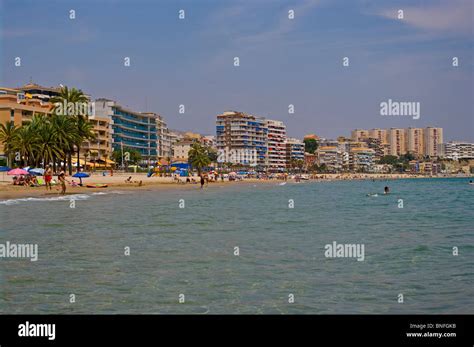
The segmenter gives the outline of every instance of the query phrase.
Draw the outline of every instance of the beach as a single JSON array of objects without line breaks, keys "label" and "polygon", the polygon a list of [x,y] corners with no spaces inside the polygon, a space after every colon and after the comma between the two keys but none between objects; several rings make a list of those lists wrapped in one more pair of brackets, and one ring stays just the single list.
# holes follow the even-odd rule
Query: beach
[{"label": "beach", "polygon": [[[155,176],[149,177],[144,173],[114,173],[113,177],[109,175],[93,174],[91,177],[83,179],[83,187],[67,185],[67,194],[76,194],[101,191],[105,191],[113,189],[130,190],[165,189],[191,189],[198,188],[200,184],[185,183],[185,177],[180,177],[181,183],[177,183],[172,177],[159,177]],[[0,199],[8,199],[25,197],[53,196],[60,193],[56,185],[51,191],[47,191],[44,186],[36,187],[32,187],[14,186],[10,176],[3,177],[0,174]],[[361,174],[348,173],[344,174],[317,174],[315,178],[303,182],[322,182],[344,180],[387,180],[425,178],[427,176],[419,175],[397,174]],[[220,178],[217,182],[210,182],[207,187],[227,185],[270,184],[277,182],[285,182],[280,179],[266,179],[246,178],[242,180],[232,181],[225,180],[221,182]],[[108,188],[88,188],[84,186],[88,184],[107,184]],[[66,179],[70,182],[73,180],[78,183],[79,179],[68,176]],[[126,183],[125,181],[128,177],[132,177],[132,183]],[[199,182],[199,178],[195,175],[194,179]],[[289,179],[288,182],[294,182],[294,179]],[[138,185],[141,180],[142,184]]]}]

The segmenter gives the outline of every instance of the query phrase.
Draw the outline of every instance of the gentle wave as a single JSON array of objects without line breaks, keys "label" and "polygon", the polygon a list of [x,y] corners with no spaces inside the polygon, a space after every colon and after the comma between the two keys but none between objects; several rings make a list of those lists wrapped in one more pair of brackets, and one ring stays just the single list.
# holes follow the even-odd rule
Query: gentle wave
[{"label": "gentle wave", "polygon": [[22,202],[34,202],[55,201],[61,201],[82,200],[86,200],[90,198],[90,196],[86,194],[75,194],[73,195],[62,196],[52,197],[37,198],[33,197],[25,198],[14,199],[2,200],[1,199],[0,204],[5,205],[14,205],[18,204]]}]

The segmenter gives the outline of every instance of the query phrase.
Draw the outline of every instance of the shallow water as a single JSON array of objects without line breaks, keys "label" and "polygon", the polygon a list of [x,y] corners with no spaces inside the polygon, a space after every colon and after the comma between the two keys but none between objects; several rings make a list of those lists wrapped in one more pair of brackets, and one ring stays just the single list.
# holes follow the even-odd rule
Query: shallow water
[{"label": "shallow water", "polygon": [[[0,243],[38,243],[39,260],[0,258],[0,313],[295,313],[299,314],[368,313],[474,313],[474,186],[468,186],[466,179],[422,179],[392,181],[312,182],[280,184],[225,186],[213,185],[203,190],[107,191],[103,194],[83,194],[75,196],[75,208],[71,208],[70,198],[0,200]],[[324,246],[333,242],[363,244],[365,248],[364,262],[352,258],[326,258]],[[381,195],[386,184],[391,187],[391,195]],[[69,304],[69,294],[76,294],[76,303]],[[185,294],[185,303],[178,303],[179,294]],[[459,247],[459,256],[453,256],[453,246]],[[293,294],[296,302],[288,303],[288,294]],[[404,295],[404,303],[397,303],[399,293]],[[130,247],[130,256],[124,255],[124,247]],[[234,255],[234,247],[239,247],[240,256]],[[184,199],[185,208],[179,208],[180,199]],[[294,209],[288,207],[290,198],[294,201]],[[403,208],[398,208],[398,199],[403,199]],[[367,193],[379,193],[369,198]]]}]

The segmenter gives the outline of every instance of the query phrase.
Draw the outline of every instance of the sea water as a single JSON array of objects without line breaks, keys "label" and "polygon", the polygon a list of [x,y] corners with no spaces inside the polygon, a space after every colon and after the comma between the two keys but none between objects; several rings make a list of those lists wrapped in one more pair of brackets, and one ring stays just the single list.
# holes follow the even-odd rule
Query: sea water
[{"label": "sea water", "polygon": [[[474,309],[474,188],[466,179],[413,179],[386,181],[289,182],[282,186],[278,182],[262,184],[211,184],[206,189],[154,189],[145,187],[138,191],[103,190],[103,194],[83,194],[70,198],[13,199],[0,201],[0,242],[38,244],[37,262],[15,258],[0,259],[0,313],[189,313],[193,314],[244,313],[328,314],[359,313],[472,313]],[[364,253],[363,262],[351,257],[326,257],[325,246],[334,244],[363,244]],[[391,194],[382,194],[385,184],[391,188]]]}]

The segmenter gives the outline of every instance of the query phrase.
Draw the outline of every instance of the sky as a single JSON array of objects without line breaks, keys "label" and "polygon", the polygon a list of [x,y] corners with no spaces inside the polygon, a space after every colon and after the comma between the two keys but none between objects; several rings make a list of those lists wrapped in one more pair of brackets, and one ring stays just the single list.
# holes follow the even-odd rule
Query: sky
[{"label": "sky", "polygon": [[[65,85],[79,88],[94,98],[104,97],[137,111],[157,112],[164,117],[170,128],[214,135],[216,115],[228,110],[235,110],[286,122],[288,136],[301,138],[310,132],[328,138],[350,135],[351,129],[443,126],[445,140],[462,140],[474,142],[473,1],[469,0],[207,0],[83,0],[79,1],[57,0],[0,0],[0,87],[18,87],[31,81],[47,86]],[[380,115],[380,104],[389,100],[420,103],[420,118]],[[178,19],[179,9],[185,10],[185,19]],[[178,113],[180,104],[185,105],[185,114]],[[21,66],[15,66],[15,57],[21,57]],[[130,57],[130,66],[124,66],[124,57]],[[349,66],[343,66],[343,57],[349,57]],[[459,66],[453,67],[453,56],[458,58]],[[289,10],[294,10],[294,19],[288,19]],[[240,66],[234,66],[234,57],[239,57]],[[294,114],[287,112],[290,104],[294,105]],[[70,10],[75,10],[75,19],[70,19]],[[403,19],[398,18],[399,10],[403,10]]]}]

